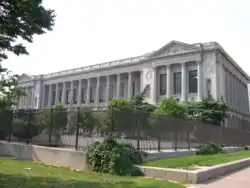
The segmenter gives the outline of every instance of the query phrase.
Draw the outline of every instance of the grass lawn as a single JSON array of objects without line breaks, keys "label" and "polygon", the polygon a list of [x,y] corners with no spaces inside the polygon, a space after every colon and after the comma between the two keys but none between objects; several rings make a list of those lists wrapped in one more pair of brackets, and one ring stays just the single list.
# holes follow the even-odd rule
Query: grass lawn
[{"label": "grass lawn", "polygon": [[155,180],[147,178],[139,177],[123,177],[107,175],[103,175],[95,173],[89,172],[81,172],[73,171],[67,168],[62,168],[50,166],[45,165],[32,162],[16,160],[11,158],[5,157],[0,157],[0,187],[9,188],[184,188],[183,185],[173,183],[161,180]]},{"label": "grass lawn", "polygon": [[245,151],[241,151],[230,153],[224,153],[212,155],[195,155],[191,156],[177,157],[152,161],[147,162],[142,164],[144,166],[160,167],[165,168],[181,168],[190,170],[194,170],[198,168],[193,168],[191,167],[195,165],[200,166],[212,166],[216,165],[230,162],[250,157],[250,150],[248,151],[243,150]]}]

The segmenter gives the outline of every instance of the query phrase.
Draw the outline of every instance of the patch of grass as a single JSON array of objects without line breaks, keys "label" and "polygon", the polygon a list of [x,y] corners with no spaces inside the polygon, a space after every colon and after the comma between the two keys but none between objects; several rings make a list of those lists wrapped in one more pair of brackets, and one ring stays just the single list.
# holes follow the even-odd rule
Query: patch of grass
[{"label": "patch of grass", "polygon": [[234,152],[230,153],[223,153],[212,155],[195,155],[191,156],[177,157],[164,159],[146,162],[141,165],[146,166],[159,167],[166,168],[180,168],[192,170],[196,170],[188,167],[190,167],[195,165],[200,166],[212,166],[225,163],[231,162],[250,157],[250,151],[246,150],[248,151],[243,150],[243,151]]},{"label": "patch of grass", "polygon": [[147,178],[139,177],[127,177],[113,176],[105,174],[100,174],[89,172],[81,172],[73,171],[67,168],[62,168],[50,166],[45,165],[32,162],[16,160],[11,158],[5,157],[0,157],[0,187],[9,188],[14,188],[18,187],[23,188],[184,188],[184,186],[180,184],[173,183],[161,180],[156,180]]}]

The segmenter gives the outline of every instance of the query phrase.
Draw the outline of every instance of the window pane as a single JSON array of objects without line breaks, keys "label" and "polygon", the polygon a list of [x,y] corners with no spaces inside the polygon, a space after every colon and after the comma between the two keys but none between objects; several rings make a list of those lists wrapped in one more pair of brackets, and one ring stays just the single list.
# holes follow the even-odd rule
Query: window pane
[{"label": "window pane", "polygon": [[174,75],[174,94],[181,94],[181,72],[175,72]]},{"label": "window pane", "polygon": [[62,89],[60,89],[59,92],[59,101],[62,101]]},{"label": "window pane", "polygon": [[195,71],[189,71],[189,93],[197,93],[197,70],[193,70]]},{"label": "window pane", "polygon": [[120,83],[120,95],[121,97],[125,97],[124,93],[125,94],[124,88],[125,90],[124,83]]},{"label": "window pane", "polygon": [[160,95],[165,95],[166,93],[166,74],[160,74]]},{"label": "window pane", "polygon": [[132,97],[135,96],[135,82],[132,82]]}]

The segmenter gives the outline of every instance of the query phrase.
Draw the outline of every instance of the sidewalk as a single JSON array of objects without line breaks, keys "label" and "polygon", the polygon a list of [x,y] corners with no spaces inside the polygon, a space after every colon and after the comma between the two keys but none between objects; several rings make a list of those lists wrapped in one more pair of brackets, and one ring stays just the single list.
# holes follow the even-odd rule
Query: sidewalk
[{"label": "sidewalk", "polygon": [[203,184],[191,185],[186,188],[238,188],[236,187],[243,188],[249,188],[250,186],[250,167],[238,171],[225,176],[220,177],[214,180],[207,182]]}]

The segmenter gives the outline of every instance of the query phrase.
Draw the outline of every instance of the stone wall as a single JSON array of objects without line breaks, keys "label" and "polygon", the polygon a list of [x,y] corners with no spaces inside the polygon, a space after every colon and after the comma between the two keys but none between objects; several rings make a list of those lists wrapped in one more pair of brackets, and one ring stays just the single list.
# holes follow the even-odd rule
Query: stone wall
[{"label": "stone wall", "polygon": [[75,151],[71,149],[44,147],[42,146],[28,145],[20,143],[12,142],[11,143],[4,141],[0,141],[0,156],[11,156],[17,158],[15,159],[34,161],[43,163],[49,165],[61,166],[79,170],[86,170],[87,168],[87,156],[85,152],[79,151]]}]

